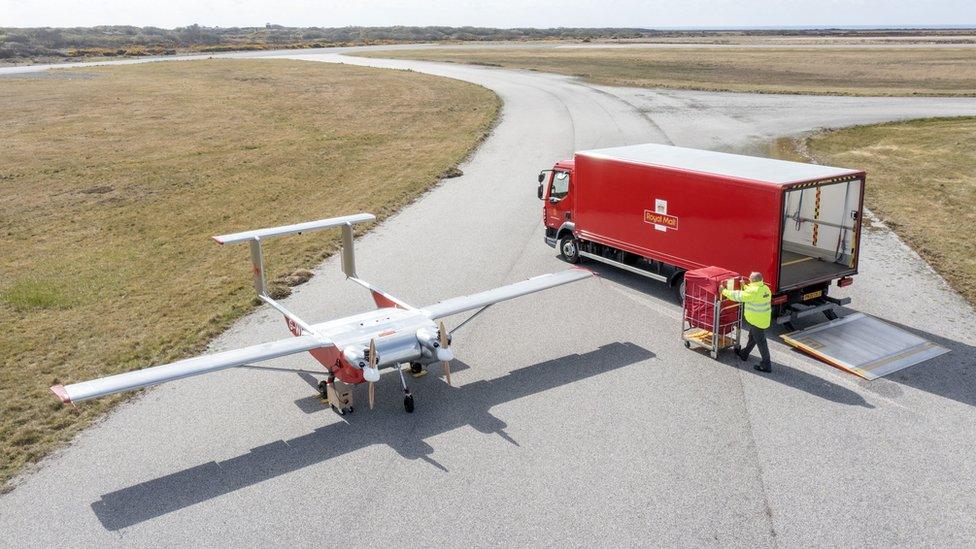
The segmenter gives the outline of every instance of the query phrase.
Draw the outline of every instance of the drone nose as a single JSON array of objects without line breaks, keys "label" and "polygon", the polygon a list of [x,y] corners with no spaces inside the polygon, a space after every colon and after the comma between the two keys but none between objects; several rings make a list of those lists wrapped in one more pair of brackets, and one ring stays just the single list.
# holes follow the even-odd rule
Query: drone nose
[{"label": "drone nose", "polygon": [[452,361],[455,357],[453,351],[448,347],[446,348],[438,348],[436,352],[437,360],[444,362]]}]

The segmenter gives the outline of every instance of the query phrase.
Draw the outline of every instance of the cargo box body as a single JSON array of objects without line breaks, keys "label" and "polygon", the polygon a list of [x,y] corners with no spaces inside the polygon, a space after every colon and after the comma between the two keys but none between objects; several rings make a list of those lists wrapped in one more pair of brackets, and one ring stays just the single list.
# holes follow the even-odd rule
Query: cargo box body
[{"label": "cargo box body", "polygon": [[569,182],[539,190],[546,202],[547,239],[553,244],[571,231],[585,255],[611,259],[614,264],[673,266],[676,272],[715,265],[746,275],[758,270],[775,293],[810,287],[857,273],[864,175],[862,171],[659,145],[640,145],[576,153],[574,161],[557,164],[551,179],[554,184],[567,173]]}]

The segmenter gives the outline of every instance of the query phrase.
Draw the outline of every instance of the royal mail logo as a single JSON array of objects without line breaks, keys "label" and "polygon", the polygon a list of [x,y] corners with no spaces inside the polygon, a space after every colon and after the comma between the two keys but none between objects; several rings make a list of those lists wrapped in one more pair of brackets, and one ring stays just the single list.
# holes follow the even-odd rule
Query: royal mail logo
[{"label": "royal mail logo", "polygon": [[656,230],[666,231],[667,229],[676,230],[678,229],[678,217],[672,215],[662,214],[649,210],[645,210],[644,215],[644,222],[654,225]]},{"label": "royal mail logo", "polygon": [[289,330],[293,335],[297,336],[301,335],[302,331],[300,327],[293,319],[286,317],[286,323]]}]

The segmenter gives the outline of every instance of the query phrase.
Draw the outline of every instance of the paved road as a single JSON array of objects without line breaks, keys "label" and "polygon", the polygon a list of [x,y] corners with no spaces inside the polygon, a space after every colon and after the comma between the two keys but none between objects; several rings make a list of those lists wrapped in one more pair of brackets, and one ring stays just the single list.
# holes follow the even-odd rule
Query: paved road
[{"label": "paved road", "polygon": [[[759,375],[736,360],[717,360],[683,349],[677,338],[680,312],[663,286],[602,268],[605,276],[493,307],[457,333],[454,388],[434,374],[412,382],[419,406],[415,415],[404,415],[393,376],[386,374],[378,387],[378,409],[341,418],[322,408],[314,396],[312,373],[245,368],[163,386],[133,399],[51,458],[0,500],[0,546],[192,546],[346,544],[351,546],[416,545],[683,545],[688,546],[967,545],[976,537],[976,442],[972,436],[976,410],[976,313],[885,227],[875,227],[864,236],[861,274],[850,290],[856,308],[907,327],[950,348],[953,353],[878,381],[864,382],[773,344],[774,374]],[[733,150],[754,150],[764,139],[814,128],[938,114],[976,114],[976,100],[761,96],[594,87],[560,76],[468,66],[344,58],[332,53],[295,56],[301,59],[407,68],[476,82],[495,90],[505,101],[500,123],[463,171],[357,241],[360,275],[417,306],[564,267],[542,240],[541,205],[535,198],[535,173],[579,149],[650,141]],[[336,260],[327,260],[286,304],[310,321],[352,313],[369,306],[368,295],[342,280]],[[264,308],[247,317],[213,343],[215,351],[287,335],[280,318]],[[310,359],[290,356],[266,364],[288,370],[314,369]],[[247,267],[246,250],[241,250],[242,277]]]}]

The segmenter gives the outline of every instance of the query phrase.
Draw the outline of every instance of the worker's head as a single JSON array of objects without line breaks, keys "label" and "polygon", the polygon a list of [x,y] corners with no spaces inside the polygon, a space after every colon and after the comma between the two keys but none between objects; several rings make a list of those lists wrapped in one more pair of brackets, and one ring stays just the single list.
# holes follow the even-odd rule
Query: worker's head
[{"label": "worker's head", "polygon": [[750,282],[759,282],[763,281],[763,277],[761,273],[757,272],[752,272],[749,277]]}]

